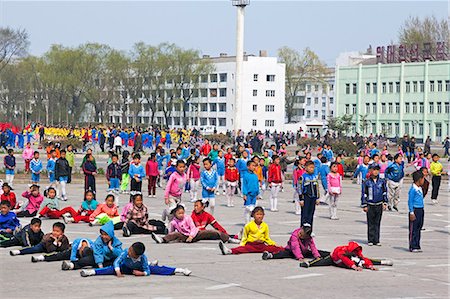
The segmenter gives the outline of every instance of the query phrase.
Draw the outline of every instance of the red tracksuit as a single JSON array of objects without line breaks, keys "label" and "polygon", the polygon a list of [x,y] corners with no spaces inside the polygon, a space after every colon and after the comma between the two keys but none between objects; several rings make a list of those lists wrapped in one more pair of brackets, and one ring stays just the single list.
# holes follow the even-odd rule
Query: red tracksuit
[{"label": "red tracksuit", "polygon": [[274,163],[270,165],[268,171],[268,182],[271,183],[282,183],[282,179],[281,166]]},{"label": "red tracksuit", "polygon": [[342,164],[340,163],[337,164],[338,170],[336,171],[340,174],[343,179],[344,177],[344,169]]},{"label": "red tracksuit", "polygon": [[239,180],[239,173],[236,167],[232,166],[234,167],[227,166],[225,170],[225,180],[230,182],[234,182]]},{"label": "red tracksuit", "polygon": [[363,267],[368,268],[374,265],[371,260],[363,256],[361,247],[358,243],[351,241],[348,245],[336,247],[331,255],[332,260],[337,266],[346,268],[350,268],[355,265],[355,261],[351,259],[352,256],[360,258],[364,261]]},{"label": "red tracksuit", "polygon": [[194,210],[191,215],[191,217],[195,225],[200,231],[205,230],[206,230],[206,226],[211,225],[217,230],[223,233],[228,235],[228,233],[216,220],[212,215],[207,212],[203,211],[202,213],[198,214],[196,214]]}]

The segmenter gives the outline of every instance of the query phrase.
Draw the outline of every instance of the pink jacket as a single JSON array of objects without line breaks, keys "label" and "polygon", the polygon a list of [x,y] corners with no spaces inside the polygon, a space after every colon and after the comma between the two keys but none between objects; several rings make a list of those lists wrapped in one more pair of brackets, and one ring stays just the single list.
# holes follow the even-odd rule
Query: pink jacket
[{"label": "pink jacket", "polygon": [[186,177],[187,177],[185,173],[181,174],[177,172],[173,172],[170,176],[166,186],[165,193],[165,198],[169,198],[169,196],[176,197],[181,197],[182,194],[186,183]]},{"label": "pink jacket", "polygon": [[123,208],[122,212],[120,216],[120,220],[121,222],[125,222],[127,217],[128,212],[133,206],[133,202],[130,202],[126,204]]},{"label": "pink jacket", "polygon": [[339,194],[341,193],[342,189],[342,185],[341,181],[342,179],[340,174],[338,173],[334,174],[332,173],[328,173],[327,176],[327,187],[328,191],[329,191],[335,188],[339,188]]},{"label": "pink jacket", "polygon": [[22,193],[22,197],[26,198],[28,199],[28,203],[25,209],[26,210],[31,214],[38,211],[40,208],[40,206],[44,199],[42,195],[40,194],[36,197],[32,196],[32,194],[28,191],[26,191]]},{"label": "pink jacket", "polygon": [[293,171],[293,185],[297,187],[298,181],[300,178],[305,172],[306,171],[302,168],[298,168]]},{"label": "pink jacket", "polygon": [[117,206],[115,205],[112,207],[111,208],[106,205],[106,203],[102,203],[104,204],[99,204],[94,212],[89,216],[89,220],[92,221],[96,218],[95,217],[102,213],[103,213],[107,214],[110,218],[114,217],[119,216]]},{"label": "pink jacket", "polygon": [[311,252],[314,257],[316,258],[320,257],[320,255],[315,245],[313,238],[303,239],[299,239],[298,234],[301,229],[302,228],[298,228],[292,233],[287,245],[285,249],[291,250],[297,259],[303,259],[304,257],[303,255],[309,252]]},{"label": "pink jacket", "polygon": [[149,176],[158,176],[159,174],[158,167],[158,163],[155,161],[150,161],[152,160],[148,161],[147,160],[146,167],[146,174]]},{"label": "pink jacket", "polygon": [[384,174],[389,164],[388,162],[381,162],[379,163],[380,167],[380,174]]},{"label": "pink jacket", "polygon": [[169,233],[176,231],[186,236],[195,237],[197,234],[199,230],[198,229],[195,225],[190,215],[185,215],[183,219],[181,220],[180,220],[175,217],[173,219],[170,223],[169,228]]},{"label": "pink jacket", "polygon": [[33,159],[34,150],[30,147],[26,147],[23,151],[23,152],[22,156],[24,160],[29,160]]},{"label": "pink jacket", "polygon": [[200,178],[200,165],[195,163],[192,163],[189,168],[188,175],[189,179],[199,180]]}]

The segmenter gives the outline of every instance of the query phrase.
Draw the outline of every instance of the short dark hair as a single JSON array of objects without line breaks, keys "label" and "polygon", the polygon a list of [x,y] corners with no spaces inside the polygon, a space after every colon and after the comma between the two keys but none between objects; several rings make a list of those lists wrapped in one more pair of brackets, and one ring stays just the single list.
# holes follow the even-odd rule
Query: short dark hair
[{"label": "short dark hair", "polygon": [[212,163],[212,160],[208,157],[207,157],[203,159],[203,163],[207,162]]},{"label": "short dark hair", "polygon": [[60,155],[62,153],[66,153],[66,151],[67,150],[63,149],[60,151]]},{"label": "short dark hair", "polygon": [[145,251],[145,245],[141,242],[136,242],[131,245],[131,247],[132,247],[135,254],[139,256],[143,255]]},{"label": "short dark hair", "polygon": [[186,164],[185,161],[180,159],[181,160],[177,160],[176,165],[177,166],[181,165],[181,164],[185,165]]},{"label": "short dark hair", "polygon": [[253,163],[255,163],[255,161],[251,160],[250,159],[247,163],[247,167],[251,165]]},{"label": "short dark hair", "polygon": [[178,204],[170,213],[174,215],[179,209],[181,209],[185,210],[184,206],[180,204]]},{"label": "short dark hair", "polygon": [[272,157],[272,161],[276,160],[274,159],[280,158],[278,155],[273,155]]},{"label": "short dark hair", "polygon": [[42,223],[41,219],[37,218],[33,218],[30,223],[32,225],[38,224],[41,225]]},{"label": "short dark hair", "polygon": [[54,228],[58,228],[61,229],[62,232],[66,231],[65,230],[65,224],[61,222],[57,222],[55,223],[54,223],[52,227]]},{"label": "short dark hair", "polygon": [[327,163],[328,160],[327,159],[325,156],[322,156],[320,159],[321,163]]},{"label": "short dark hair", "polygon": [[132,202],[134,203],[135,200],[139,197],[143,198],[142,195],[142,193],[136,193],[132,195]]},{"label": "short dark hair", "polygon": [[309,160],[305,163],[305,167],[312,165],[314,165],[314,162],[310,160]]},{"label": "short dark hair", "polygon": [[133,155],[133,159],[141,159],[141,158],[140,154],[137,153]]},{"label": "short dark hair", "polygon": [[6,200],[2,200],[0,203],[0,206],[3,206],[4,205],[8,207],[9,208],[11,208],[11,204],[10,201]]},{"label": "short dark hair", "polygon": [[8,149],[7,153],[9,154],[13,153],[13,149]]},{"label": "short dark hair", "polygon": [[39,154],[39,152],[38,151],[34,151],[33,155]]},{"label": "short dark hair", "polygon": [[394,157],[394,161],[397,160],[400,156],[404,157],[399,153],[397,153]]},{"label": "short dark hair", "polygon": [[413,181],[416,183],[417,182],[425,176],[423,175],[422,171],[418,170],[419,171],[415,171],[412,175]]},{"label": "short dark hair", "polygon": [[111,158],[115,157],[118,158],[119,158],[118,154],[114,153],[115,154],[112,154]]},{"label": "short dark hair", "polygon": [[257,212],[263,212],[261,213],[265,214],[264,208],[260,206],[258,206],[254,208],[251,213],[251,216],[254,217],[254,214]]},{"label": "short dark hair", "polygon": [[440,156],[436,153],[432,155],[432,158],[437,157],[439,158]]},{"label": "short dark hair", "polygon": [[308,236],[310,237],[312,232],[312,228],[310,224],[308,223],[304,223],[301,228],[302,228],[303,232]]}]

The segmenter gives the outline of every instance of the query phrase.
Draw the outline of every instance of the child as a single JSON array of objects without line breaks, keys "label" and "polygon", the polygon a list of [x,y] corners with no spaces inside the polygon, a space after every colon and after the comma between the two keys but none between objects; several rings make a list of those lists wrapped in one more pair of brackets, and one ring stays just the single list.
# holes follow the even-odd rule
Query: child
[{"label": "child", "polygon": [[[70,170],[69,163],[66,158],[66,152],[64,149],[60,151],[60,156],[55,163],[55,178],[58,183],[59,183],[60,189],[60,197],[63,201],[67,201],[66,186],[68,179]],[[95,185],[94,183],[94,187],[95,189]]]},{"label": "child", "polygon": [[93,191],[89,190],[85,192],[83,203],[77,213],[72,207],[64,208],[68,211],[62,215],[65,223],[77,223],[81,221],[88,223],[90,223],[89,217],[96,209],[99,203],[95,200]]},{"label": "child", "polygon": [[122,243],[119,239],[115,237],[114,230],[114,226],[111,220],[100,228],[100,235],[95,241],[93,245],[94,262],[97,267],[101,268],[112,265],[115,259],[121,254],[122,250]]},{"label": "child", "polygon": [[25,166],[25,173],[28,173],[30,170],[30,164],[31,160],[33,157],[33,151],[31,147],[31,143],[28,142],[26,145],[25,149],[23,151],[22,156],[24,160]]},{"label": "child", "polygon": [[128,172],[131,178],[131,191],[136,191],[141,192],[142,190],[142,183],[143,177],[144,179],[146,175],[144,167],[140,164],[140,160],[141,158],[140,154],[135,154],[133,157],[133,163],[131,164]]},{"label": "child", "polygon": [[284,249],[276,245],[274,241],[270,239],[268,225],[263,221],[264,215],[264,209],[258,206],[254,208],[252,212],[252,217],[255,219],[245,225],[242,239],[239,247],[234,248],[230,249],[225,246],[223,242],[219,242],[219,247],[223,255],[233,254],[254,253],[262,253],[265,251],[272,253],[276,253]]},{"label": "child", "polygon": [[17,202],[15,193],[11,191],[11,188],[8,183],[7,184],[6,182],[2,184],[2,188],[3,194],[0,195],[0,200],[2,201],[6,200],[10,202],[11,206],[12,209],[16,209]]},{"label": "child", "polygon": [[193,272],[188,269],[176,268],[161,266],[154,266],[150,265],[144,253],[146,248],[142,242],[136,242],[131,245],[131,247],[122,251],[118,258],[116,258],[113,265],[104,268],[90,269],[81,271],[80,274],[83,277],[98,275],[115,275],[118,277],[124,277],[123,273],[126,274],[138,276],[147,276],[151,274],[160,275],[172,275],[179,273],[188,276]]},{"label": "child", "polygon": [[304,164],[306,163],[306,159],[304,157],[299,160],[295,162],[294,161],[293,180],[294,194],[295,212],[296,216],[301,214],[300,198],[301,190],[298,188],[301,188],[301,178],[304,173],[305,173]]},{"label": "child", "polygon": [[305,173],[301,176],[300,193],[301,219],[301,223],[302,227],[306,222],[312,226],[313,226],[313,221],[316,204],[318,206],[320,202],[319,198],[320,198],[318,178],[317,174],[315,174],[315,165],[313,161],[307,161],[305,164]]},{"label": "child", "polygon": [[116,198],[117,200],[116,205],[119,205],[118,200],[118,195],[120,188],[120,181],[122,177],[122,174],[121,167],[118,163],[118,155],[114,153],[113,153],[111,157],[111,162],[109,165],[108,164],[106,177],[108,182],[108,191],[113,192],[116,194]]},{"label": "child", "polygon": [[423,226],[424,220],[424,208],[423,195],[421,187],[423,185],[424,179],[423,173],[421,171],[417,171],[412,174],[413,179],[413,183],[410,188],[408,194],[409,223],[409,250],[416,253],[418,252],[422,252],[420,244],[421,230]]},{"label": "child", "polygon": [[172,214],[170,213],[181,201],[181,197],[183,193],[183,189],[185,185],[187,177],[185,171],[186,166],[184,160],[178,160],[176,163],[176,170],[170,177],[165,189],[165,194],[164,196],[165,200],[166,208],[163,212],[162,218],[164,222],[167,217],[169,221],[172,219]]},{"label": "child", "polygon": [[128,160],[130,154],[129,151],[125,150],[124,150],[122,155],[121,168],[122,177],[120,189],[122,193],[127,193],[127,191],[130,179],[129,172],[130,163],[129,158]]},{"label": "child", "polygon": [[327,158],[323,156],[321,159],[321,164],[319,168],[319,174],[323,189],[324,189],[324,193],[325,197],[324,201],[326,202],[328,199],[328,193],[327,176],[330,171],[330,167],[329,160],[327,160]]},{"label": "child", "polygon": [[50,157],[47,162],[46,168],[47,170],[49,181],[50,185],[48,186],[56,187],[55,171],[56,161],[56,154],[55,150],[51,149],[49,153]]},{"label": "child", "polygon": [[233,200],[239,180],[239,172],[237,168],[235,166],[235,159],[231,157],[228,160],[228,164],[226,169],[225,172],[225,179],[227,187],[227,194],[226,192],[227,200],[227,207],[234,207],[234,200]]},{"label": "child", "polygon": [[225,174],[225,158],[223,157],[223,153],[222,151],[218,151],[218,155],[216,159],[214,160],[213,161],[213,165],[216,165],[216,169],[218,176],[218,184],[216,188],[216,192],[217,196],[220,192],[219,191],[219,187],[222,186],[224,196],[226,193],[226,188],[224,176]]},{"label": "child", "polygon": [[45,198],[41,204],[41,209],[39,213],[39,217],[45,217],[56,219],[60,218],[63,213],[61,214],[59,210],[59,205],[58,200],[56,197],[56,192],[55,188],[51,187],[48,188],[48,189],[44,191],[44,196]]},{"label": "child", "polygon": [[432,157],[432,161],[430,165],[430,170],[432,177],[432,190],[431,199],[433,204],[438,204],[438,198],[439,190],[441,182],[441,175],[446,173],[443,171],[443,167],[442,165],[439,161],[440,157],[438,154],[433,154]]},{"label": "child", "polygon": [[10,211],[11,209],[11,205],[9,201],[5,200],[4,200],[0,202],[0,239],[7,240],[11,239],[13,237],[13,233],[18,229],[20,228],[20,223],[18,219],[17,218],[15,213]]},{"label": "child", "polygon": [[82,169],[85,176],[84,189],[85,187],[84,191],[91,190],[95,192],[96,191],[96,187],[95,176],[97,173],[97,168],[95,163],[94,162],[94,158],[92,154],[88,154],[86,157],[86,161],[83,165]]},{"label": "child", "polygon": [[149,158],[146,164],[146,173],[148,177],[148,197],[152,198],[150,197],[156,198],[156,183],[159,173],[158,168],[158,164],[156,160],[156,154],[152,153]]},{"label": "child", "polygon": [[37,151],[35,151],[33,155],[33,159],[30,161],[31,179],[32,184],[36,184],[40,182],[40,174],[43,168],[43,165],[41,160],[39,160],[39,152]]},{"label": "child", "polygon": [[[53,226],[52,232],[44,235],[41,242],[39,244],[32,247],[21,249],[23,250],[13,250],[9,252],[11,256],[31,254],[38,253],[42,253],[61,252],[67,250],[70,246],[68,238],[64,234],[65,229],[65,225],[60,222],[55,222]],[[43,261],[44,257],[41,256]]]},{"label": "child", "polygon": [[337,202],[340,195],[342,191],[342,178],[338,171],[338,162],[332,162],[330,169],[330,173],[327,174],[327,184],[328,196],[330,203],[329,207],[330,213],[330,220],[338,220],[337,213]]},{"label": "child", "polygon": [[272,156],[273,162],[269,167],[268,172],[268,178],[269,188],[271,189],[270,202],[270,209],[273,213],[278,211],[277,206],[278,198],[278,194],[282,186],[282,174],[280,162],[280,158],[276,155]]},{"label": "child", "polygon": [[6,248],[7,247],[19,246],[26,247],[31,247],[36,245],[40,243],[44,235],[41,229],[41,220],[38,218],[33,218],[30,223],[18,231],[15,232],[12,238],[8,240],[0,241],[0,247]]},{"label": "child", "polygon": [[267,251],[263,252],[262,258],[263,260],[272,259],[278,259],[291,258],[296,259],[302,262],[307,258],[319,258],[328,256],[330,253],[326,251],[321,251],[317,250],[314,240],[311,236],[312,230],[310,224],[305,224],[305,225],[293,231],[286,247],[280,251],[276,253],[271,253]]},{"label": "child", "polygon": [[115,200],[114,195],[108,194],[105,199],[105,203],[99,204],[93,213],[89,216],[90,226],[97,224],[103,225],[110,221],[111,221],[115,224],[120,222],[120,218],[117,207],[115,204]]},{"label": "child", "polygon": [[368,245],[370,246],[374,245],[381,246],[380,239],[380,228],[383,209],[386,210],[388,202],[386,180],[379,178],[379,172],[380,168],[378,164],[373,164],[371,167],[371,176],[363,182],[362,189],[361,206],[367,217],[368,233]]},{"label": "child", "polygon": [[245,223],[249,223],[253,209],[255,208],[257,199],[259,198],[259,184],[257,175],[254,172],[256,165],[254,161],[247,161],[247,171],[242,171],[243,175],[242,182],[242,189],[244,204],[244,213]]},{"label": "child", "polygon": [[226,242],[230,239],[229,235],[217,230],[199,230],[195,225],[192,219],[189,215],[185,215],[185,209],[183,205],[177,205],[171,212],[174,217],[173,218],[170,223],[169,229],[169,233],[165,236],[161,238],[154,233],[152,233],[152,237],[156,243],[160,244],[163,243],[180,242],[184,242],[188,243],[195,242],[202,240],[215,240],[220,239],[224,242]]},{"label": "child", "polygon": [[359,165],[357,167],[353,177],[356,178],[357,178],[357,184],[362,184],[362,183],[366,178],[368,171],[370,159],[370,157],[366,155],[363,159],[363,163]]},{"label": "child", "polygon": [[69,167],[69,172],[67,184],[71,183],[72,179],[72,172],[75,162],[75,155],[73,151],[73,146],[70,144],[69,144],[66,149],[66,160],[68,161]]},{"label": "child", "polygon": [[14,175],[15,173],[16,161],[14,156],[14,152],[13,149],[8,149],[7,154],[4,158],[5,171],[6,177],[6,184],[7,182],[12,189],[13,186]]},{"label": "child", "polygon": [[124,237],[128,237],[134,234],[149,234],[153,232],[164,234],[165,230],[160,231],[157,227],[149,224],[148,209],[143,203],[142,194],[135,194],[132,198],[132,207],[128,210],[127,215],[122,228]]},{"label": "child", "polygon": [[394,162],[386,168],[385,173],[385,177],[387,181],[388,194],[389,206],[388,205],[389,210],[395,209],[394,210],[398,211],[397,205],[400,200],[399,195],[400,197],[400,191],[403,180],[404,174],[404,164],[403,157],[399,154],[394,155]]},{"label": "child", "polygon": [[205,158],[203,161],[203,165],[205,169],[201,173],[200,179],[202,186],[202,199],[206,206],[209,206],[212,215],[214,214],[215,202],[215,191],[219,181],[219,177],[217,172],[212,168],[212,163],[210,158]]},{"label": "child", "polygon": [[190,201],[193,202],[197,201],[198,198],[197,195],[200,183],[200,157],[195,157],[195,155],[188,169],[187,177],[189,181],[190,187]]},{"label": "child", "polygon": [[36,216],[41,204],[43,201],[43,197],[39,192],[39,186],[34,184],[30,186],[29,191],[24,191],[26,192],[22,193],[22,197],[28,199],[28,202],[23,204],[20,208],[20,211],[17,212],[17,217],[32,217]]}]

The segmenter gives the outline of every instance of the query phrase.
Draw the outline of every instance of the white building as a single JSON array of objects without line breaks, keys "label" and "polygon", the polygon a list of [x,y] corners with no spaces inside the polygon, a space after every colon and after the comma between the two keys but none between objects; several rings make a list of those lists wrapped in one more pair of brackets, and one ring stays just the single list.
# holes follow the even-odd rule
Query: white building
[{"label": "white building", "polygon": [[[241,129],[247,132],[251,130],[262,130],[278,131],[283,130],[285,118],[285,65],[278,62],[276,57],[266,57],[265,51],[261,51],[260,56],[244,55],[243,70],[242,94],[243,94],[242,102],[238,105],[240,110],[242,122]],[[235,57],[222,54],[218,57],[204,56],[204,59],[209,59],[214,67],[214,71],[208,75],[202,75],[197,90],[193,91],[193,96],[189,103],[189,126],[210,132],[216,129],[219,133],[234,130],[235,110],[235,72],[236,66]],[[181,104],[175,102],[167,125],[175,128],[183,128],[183,114]],[[138,113],[138,124],[148,125],[150,120],[150,109],[148,104],[143,100],[142,105],[142,111]],[[121,113],[116,111],[110,111],[110,122],[121,123]],[[162,111],[157,111],[156,116],[156,124],[165,124],[165,119]],[[127,118],[127,123],[132,123],[131,113]]]}]

